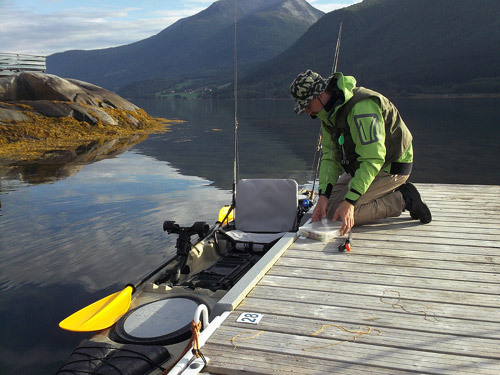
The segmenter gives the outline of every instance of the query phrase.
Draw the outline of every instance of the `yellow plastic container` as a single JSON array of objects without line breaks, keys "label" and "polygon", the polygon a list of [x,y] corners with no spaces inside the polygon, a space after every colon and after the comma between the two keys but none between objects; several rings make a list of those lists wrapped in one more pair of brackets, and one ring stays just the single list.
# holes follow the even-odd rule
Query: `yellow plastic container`
[{"label": "yellow plastic container", "polygon": [[230,208],[230,205],[224,205],[220,210],[218,216],[218,221],[222,223],[222,225],[227,225],[229,221],[233,221],[234,219],[234,210],[231,211],[227,219],[223,222],[222,222],[226,216]]}]

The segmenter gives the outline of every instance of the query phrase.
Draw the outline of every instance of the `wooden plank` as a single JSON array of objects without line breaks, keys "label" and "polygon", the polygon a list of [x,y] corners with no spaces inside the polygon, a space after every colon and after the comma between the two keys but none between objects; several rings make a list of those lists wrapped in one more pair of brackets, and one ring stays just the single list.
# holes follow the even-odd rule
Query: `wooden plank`
[{"label": "wooden plank", "polygon": [[[483,225],[487,228],[494,228],[494,229],[498,228],[498,224],[496,220],[494,221],[490,221],[483,219],[480,220],[476,218],[475,220],[469,220],[469,217],[464,218],[460,217],[455,214],[451,214],[447,215],[441,213],[440,216],[433,215],[432,224],[441,223],[447,223],[451,226],[472,227],[482,227]],[[403,213],[401,217],[404,217],[405,213]]]},{"label": "wooden plank", "polygon": [[440,212],[456,212],[465,216],[470,213],[476,214],[480,213],[484,213],[488,215],[495,215],[495,207],[485,204],[479,206],[473,204],[477,200],[471,200],[469,204],[465,204],[459,203],[455,200],[446,200],[446,197],[438,200],[429,200],[425,199],[424,201],[433,211]]},{"label": "wooden plank", "polygon": [[[361,255],[374,256],[382,255],[387,256],[425,259],[446,260],[453,262],[464,262],[494,264],[500,264],[500,258],[499,251],[487,248],[475,248],[472,253],[471,248],[466,248],[454,246],[438,245],[430,246],[427,244],[413,244],[410,248],[394,242],[386,242],[357,239],[354,233],[352,244],[352,252],[348,255],[353,256]],[[309,258],[311,252],[319,252],[324,251],[332,252],[337,250],[325,247],[321,248],[315,248],[308,246],[298,246],[293,249],[300,251],[302,255],[293,252],[289,252],[295,257],[300,257]]]},{"label": "wooden plank", "polygon": [[325,291],[326,292],[330,291],[334,286],[336,290],[351,294],[367,296],[379,296],[379,300],[395,300],[398,295],[403,300],[444,303],[460,305],[468,305],[476,307],[488,308],[493,307],[500,307],[500,295],[496,294],[486,294],[462,292],[450,290],[445,290],[421,289],[408,286],[398,286],[397,290],[394,285],[381,285],[362,283],[352,283],[347,281],[329,280],[309,278],[304,280],[299,278],[270,275],[266,275],[262,280],[260,285],[267,286],[281,287],[286,289],[291,288],[298,291],[303,290]]},{"label": "wooden plank", "polygon": [[471,221],[483,223],[500,223],[500,218],[493,213],[495,212],[481,211],[480,210],[474,211],[467,211],[463,209],[453,209],[441,208],[437,209],[429,205],[429,208],[434,218],[439,215],[443,219],[454,218],[453,222],[454,221],[460,221],[465,224]]},{"label": "wooden plank", "polygon": [[406,229],[417,232],[439,231],[450,232],[461,232],[474,234],[479,233],[500,234],[500,227],[494,223],[488,224],[481,224],[474,222],[468,222],[465,224],[461,221],[440,220],[440,217],[435,218],[430,224],[423,225],[419,221],[411,220],[409,214],[403,213],[400,217],[396,218],[384,219],[368,225],[358,226],[354,229],[365,229],[370,228],[372,231],[388,229]]},{"label": "wooden plank", "polygon": [[424,189],[419,189],[422,197],[425,202],[430,202],[434,201],[440,204],[451,204],[455,203],[459,204],[466,203],[470,203],[480,201],[492,201],[493,204],[498,203],[495,198],[498,197],[499,192],[497,191],[456,192],[446,191],[427,191]]},{"label": "wooden plank", "polygon": [[[465,256],[469,255],[471,259],[478,258],[470,262],[483,262],[492,263],[500,253],[499,249],[484,247],[476,247],[472,248],[467,246],[443,244],[413,243],[409,247],[407,242],[401,241],[384,239],[383,237],[376,240],[370,238],[361,240],[353,230],[352,237],[353,250],[350,255],[356,254],[377,255],[387,254],[386,250],[403,251],[414,253],[422,252],[423,259],[429,259],[429,253],[443,254],[448,256],[449,261],[453,261],[459,258],[451,257],[450,254],[454,254],[458,256]],[[338,245],[343,243],[344,239],[336,240],[329,243],[323,243],[315,240],[315,242],[301,238],[292,246],[292,250],[298,250],[306,252],[304,256],[308,256],[306,251],[317,252],[327,252],[333,254],[338,252]]]},{"label": "wooden plank", "polygon": [[[446,354],[452,354],[485,358],[497,358],[500,354],[499,342],[488,338],[465,336],[447,333],[435,332],[409,331],[403,328],[393,328],[379,325],[375,322],[347,322],[339,316],[334,316],[326,321],[322,319],[308,318],[295,314],[294,310],[289,312],[294,316],[278,314],[267,310],[256,329],[273,332],[279,332],[305,336],[312,336],[341,341],[354,341],[374,345],[381,345],[390,347],[431,351]],[[236,322],[239,310],[228,317],[227,326],[243,328],[249,328],[244,324]],[[264,312],[256,305],[258,313]],[[308,311],[304,309],[303,314]]]},{"label": "wooden plank", "polygon": [[478,247],[484,247],[500,249],[500,242],[495,238],[491,239],[485,238],[486,239],[473,238],[477,236],[467,236],[459,235],[455,236],[451,234],[447,236],[444,234],[439,235],[439,232],[434,233],[430,232],[421,235],[417,233],[398,231],[385,231],[382,233],[365,231],[361,232],[354,229],[353,232],[353,238],[368,240],[379,240],[388,241],[388,237],[394,236],[396,238],[390,240],[395,242],[418,243],[423,243],[432,245],[437,244],[441,244],[463,246],[467,246],[471,248],[471,253],[473,248]]},{"label": "wooden plank", "polygon": [[[333,374],[338,373],[344,375],[359,375],[360,373],[374,375],[415,375],[414,371],[406,371],[401,369],[375,368],[372,366],[366,366],[362,363],[355,366],[334,357],[327,357],[319,361],[317,359],[304,356],[291,355],[280,353],[255,350],[239,347],[237,353],[231,348],[226,346],[209,345],[209,352],[211,360],[205,369],[211,374],[216,374],[239,375],[243,373],[251,375],[264,374],[296,374],[304,375]],[[238,361],[234,361],[237,354]],[[205,352],[204,348],[201,352]]]},{"label": "wooden plank", "polygon": [[345,271],[335,271],[313,268],[306,268],[299,265],[291,267],[281,265],[277,265],[267,274],[275,276],[285,276],[299,278],[305,277],[310,278],[347,283],[373,284],[397,287],[404,286],[424,289],[454,291],[460,291],[476,293],[498,295],[500,291],[500,284],[471,282],[458,279],[454,280],[438,278],[423,277],[422,275],[414,276],[410,276],[388,273],[384,275],[364,271],[356,272],[351,270]]},{"label": "wooden plank", "polygon": [[[456,262],[443,260],[412,258],[398,257],[383,255],[374,256],[368,255],[349,253],[339,253],[337,249],[328,252],[308,252],[308,259],[320,260],[326,262],[330,261],[369,264],[382,264],[386,266],[414,267],[419,268],[443,270],[454,270],[472,272],[492,273],[491,279],[496,282],[499,280],[500,270],[500,264],[488,263]],[[302,251],[292,248],[287,253],[287,257],[291,257],[304,258]]]},{"label": "wooden plank", "polygon": [[425,183],[415,183],[415,185],[419,190],[433,192],[461,192],[465,193],[480,192],[487,192],[496,193],[500,192],[500,186],[496,185],[485,185],[463,184],[447,184]]},{"label": "wooden plank", "polygon": [[14,54],[0,53],[0,75],[9,75],[24,71],[31,71],[44,72],[46,69],[46,60],[45,56],[26,55],[20,54]]},{"label": "wooden plank", "polygon": [[[300,303],[290,300],[279,299],[279,304],[258,295],[251,295],[239,306],[238,311],[247,311],[265,314],[273,314],[295,318],[313,318],[325,324],[335,322],[341,324],[376,326],[381,329],[391,328],[406,331],[410,335],[417,333],[432,333],[456,336],[492,339],[495,344],[500,342],[500,331],[496,322],[492,323],[448,317],[440,317],[436,320],[429,317],[426,320],[424,314],[415,314],[409,313],[396,306],[390,309],[381,310],[376,306],[363,305],[359,304],[348,306],[331,305],[320,301],[312,301],[308,303]],[[226,320],[228,325],[230,320]]]},{"label": "wooden plank", "polygon": [[405,276],[425,278],[433,279],[444,282],[447,280],[462,280],[466,282],[486,283],[496,285],[500,284],[500,275],[496,274],[480,272],[453,270],[446,270],[438,268],[420,268],[404,266],[390,265],[383,263],[372,263],[368,264],[352,262],[340,262],[309,259],[287,257],[280,260],[277,264],[278,266],[297,267],[305,267],[311,269],[304,272],[303,277],[310,277],[314,272],[314,270],[320,269],[333,272],[352,272],[354,276],[359,273],[365,272],[384,277],[388,275]]},{"label": "wooden plank", "polygon": [[[238,357],[238,348],[253,349],[258,348],[262,351],[286,354],[293,356],[306,356],[320,360],[330,357],[341,358],[354,366],[360,363],[378,368],[399,369],[406,369],[428,374],[459,373],[489,374],[498,375],[499,365],[498,360],[488,358],[466,357],[458,355],[428,352],[420,350],[410,350],[402,348],[395,350],[390,347],[372,345],[354,341],[335,340],[322,338],[264,331],[225,326],[214,333],[211,339],[211,343],[233,348],[234,357]],[[233,342],[237,343],[235,350]],[[234,341],[237,336],[240,340]]]},{"label": "wooden plank", "polygon": [[[500,323],[500,316],[498,307],[481,307],[462,304],[455,304],[429,301],[425,299],[408,298],[405,294],[400,292],[396,289],[383,290],[377,295],[362,294],[362,291],[355,291],[351,289],[345,291],[319,291],[307,289],[297,289],[278,287],[267,285],[267,279],[263,278],[258,288],[252,291],[252,297],[278,301],[294,301],[298,303],[316,303],[320,302],[325,305],[344,307],[352,307],[374,309],[378,311],[391,311],[395,309],[399,309],[406,313],[420,316],[434,321],[444,317]],[[331,282],[330,289],[335,290],[335,285]]]},{"label": "wooden plank", "polygon": [[495,199],[498,197],[499,192],[486,192],[466,193],[468,194],[460,193],[456,193],[445,191],[441,191],[433,192],[429,193],[424,191],[420,191],[423,199],[426,203],[433,202],[437,205],[450,206],[459,206],[466,205],[476,207],[481,207],[476,204],[480,201],[488,201],[488,207],[490,207],[490,204],[494,205],[498,205],[499,202]]},{"label": "wooden plank", "polygon": [[2,66],[0,63],[0,69],[7,70],[22,70],[31,69],[44,70],[45,68],[45,63],[34,63],[30,64],[26,63],[18,63],[14,64],[11,64]]},{"label": "wooden plank", "polygon": [[32,55],[24,54],[4,53],[0,53],[0,61],[19,61],[28,60],[45,61],[46,57],[42,55]]}]

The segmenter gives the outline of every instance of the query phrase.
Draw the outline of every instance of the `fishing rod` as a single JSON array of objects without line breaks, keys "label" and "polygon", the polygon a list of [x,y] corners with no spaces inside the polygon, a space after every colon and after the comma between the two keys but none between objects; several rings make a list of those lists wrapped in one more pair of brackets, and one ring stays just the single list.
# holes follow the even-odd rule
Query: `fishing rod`
[{"label": "fishing rod", "polygon": [[340,22],[339,31],[336,46],[334,58],[334,62],[332,66],[332,70],[331,74],[333,75],[337,70],[337,66],[338,62],[340,45],[342,32],[342,22]]},{"label": "fishing rod", "polygon": [[236,186],[238,178],[239,172],[239,164],[238,141],[238,122],[237,113],[238,109],[237,104],[237,43],[237,0],[234,0],[234,64],[233,68],[234,74],[234,89],[233,93],[234,101],[234,149],[233,172],[233,183],[232,200],[232,204],[234,207],[236,196]]},{"label": "fishing rod", "polygon": [[[321,125],[320,127],[317,145],[315,153],[313,160],[313,165],[311,169],[315,168],[314,167],[314,161],[316,158],[316,154],[319,153],[317,164],[312,186],[311,193],[311,198],[310,196],[311,201],[314,201],[314,192],[316,180],[318,176],[319,172],[320,165],[321,159],[321,142],[322,138]],[[337,71],[337,69],[340,47],[342,31],[342,22],[340,22],[339,30],[336,45],[333,62],[331,76]]]}]

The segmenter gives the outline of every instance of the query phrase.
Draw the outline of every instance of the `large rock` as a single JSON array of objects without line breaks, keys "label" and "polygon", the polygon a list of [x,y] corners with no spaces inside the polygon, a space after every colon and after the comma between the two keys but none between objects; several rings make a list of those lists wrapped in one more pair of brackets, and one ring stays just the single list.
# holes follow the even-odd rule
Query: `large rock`
[{"label": "large rock", "polygon": [[[106,108],[119,109],[135,112],[138,107],[112,92],[86,82],[70,79],[65,79],[50,74],[31,72],[25,72],[18,75],[0,78],[0,102],[8,103],[0,106],[0,120],[15,120],[20,121],[24,118],[21,112],[27,108],[19,107],[18,104],[28,105],[38,114],[48,117],[72,117],[80,121],[96,124],[99,120],[108,125],[117,125],[118,121],[102,109]],[[136,123],[137,119],[132,119],[131,123]]]},{"label": "large rock", "polygon": [[54,75],[34,72],[24,72],[18,75],[0,78],[0,101],[41,100],[65,101],[94,106],[99,106],[129,110],[134,110],[138,108],[135,105],[124,99],[112,92],[86,82],[70,79],[64,79]]},{"label": "large rock", "polygon": [[146,112],[112,92],[82,81],[61,78],[54,75],[39,73],[23,73],[19,75],[0,78],[0,178],[19,178],[32,183],[41,183],[69,176],[78,171],[85,164],[118,154],[144,139],[152,132],[165,130],[166,120],[149,116]]},{"label": "large rock", "polygon": [[28,120],[28,117],[23,113],[22,112],[22,108],[14,105],[2,103],[0,103],[0,122],[1,124],[2,120],[13,121],[23,121]]}]

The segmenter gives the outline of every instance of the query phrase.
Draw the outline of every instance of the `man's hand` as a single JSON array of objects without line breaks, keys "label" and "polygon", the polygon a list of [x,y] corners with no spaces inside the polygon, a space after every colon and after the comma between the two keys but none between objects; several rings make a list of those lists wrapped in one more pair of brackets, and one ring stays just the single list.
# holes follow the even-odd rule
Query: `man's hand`
[{"label": "man's hand", "polygon": [[[348,233],[354,225],[354,206],[347,201],[343,201],[339,206],[336,211],[333,217],[334,222],[340,217],[342,221],[342,225],[340,231],[340,235],[344,235]],[[314,218],[314,213],[313,216]]]},{"label": "man's hand", "polygon": [[328,198],[325,196],[321,196],[318,198],[318,202],[317,202],[313,212],[312,217],[313,222],[315,222],[319,221],[325,217],[326,217],[326,213],[329,202]]}]

